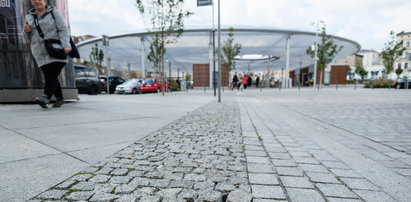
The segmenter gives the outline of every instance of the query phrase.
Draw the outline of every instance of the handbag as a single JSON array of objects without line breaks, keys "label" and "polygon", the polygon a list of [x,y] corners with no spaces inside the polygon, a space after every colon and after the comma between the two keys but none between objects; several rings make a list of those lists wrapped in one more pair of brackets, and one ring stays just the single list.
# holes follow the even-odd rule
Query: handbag
[{"label": "handbag", "polygon": [[[40,36],[44,41],[47,52],[51,57],[59,59],[67,59],[67,55],[64,50],[61,46],[61,41],[57,39],[46,39],[44,38],[44,34],[41,29],[39,25],[38,20],[36,15],[34,15],[34,22],[37,30]],[[54,19],[54,14],[53,17]]]}]

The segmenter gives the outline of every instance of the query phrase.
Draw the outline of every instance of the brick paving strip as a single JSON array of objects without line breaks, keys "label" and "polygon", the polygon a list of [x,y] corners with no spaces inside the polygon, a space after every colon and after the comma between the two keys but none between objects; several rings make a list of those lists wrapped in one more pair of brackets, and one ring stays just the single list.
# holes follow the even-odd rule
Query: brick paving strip
[{"label": "brick paving strip", "polygon": [[246,161],[240,123],[240,113],[238,105],[234,100],[226,100],[224,104],[210,103],[190,113],[152,134],[117,152],[103,161],[76,174],[57,185],[34,197],[31,201],[130,201],[171,202],[186,201],[211,202],[230,201],[234,202],[245,201],[251,201],[250,187],[247,172]]}]

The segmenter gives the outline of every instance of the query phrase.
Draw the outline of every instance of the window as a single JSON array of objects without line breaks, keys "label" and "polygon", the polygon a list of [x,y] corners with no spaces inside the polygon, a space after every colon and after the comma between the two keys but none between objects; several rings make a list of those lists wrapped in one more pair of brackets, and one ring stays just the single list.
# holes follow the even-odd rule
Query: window
[{"label": "window", "polygon": [[404,69],[407,69],[408,67],[408,63],[404,63]]},{"label": "window", "polygon": [[410,41],[407,41],[406,43],[406,47],[410,47]]},{"label": "window", "polygon": [[398,63],[398,68],[401,68],[401,63]]}]

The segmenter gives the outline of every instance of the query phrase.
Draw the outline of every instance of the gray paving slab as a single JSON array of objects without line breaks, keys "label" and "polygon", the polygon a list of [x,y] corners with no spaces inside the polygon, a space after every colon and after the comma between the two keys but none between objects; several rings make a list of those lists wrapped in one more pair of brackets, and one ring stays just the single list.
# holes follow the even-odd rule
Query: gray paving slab
[{"label": "gray paving slab", "polygon": [[291,188],[287,188],[286,190],[290,197],[290,200],[294,202],[314,202],[312,201],[319,202],[325,202],[324,198],[321,195],[317,190],[311,189],[307,189]]},{"label": "gray paving slab", "polygon": [[36,105],[0,105],[0,171],[8,174],[0,176],[0,189],[5,191],[0,194],[0,201],[9,201],[15,198],[19,200],[27,200],[64,179],[104,159],[108,156],[141,138],[159,129],[189,112],[213,100],[213,96],[206,96],[202,94],[193,93],[188,95],[163,96],[156,94],[132,95],[128,96],[112,95],[100,95],[96,96],[80,95],[80,101],[67,103],[62,108],[56,109],[42,110]]},{"label": "gray paving slab", "polygon": [[64,154],[59,154],[57,155],[46,156],[39,158],[35,158],[28,160],[16,161],[18,162],[4,163],[0,164],[0,188],[1,192],[0,197],[0,201],[24,201],[47,189],[51,186],[60,182],[88,165]]}]

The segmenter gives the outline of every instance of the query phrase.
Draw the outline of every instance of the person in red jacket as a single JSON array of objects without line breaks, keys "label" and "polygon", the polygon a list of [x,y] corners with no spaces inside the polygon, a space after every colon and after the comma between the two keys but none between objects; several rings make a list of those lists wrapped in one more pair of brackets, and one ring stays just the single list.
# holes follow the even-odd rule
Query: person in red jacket
[{"label": "person in red jacket", "polygon": [[242,79],[242,83],[244,87],[244,89],[246,89],[248,84],[248,80],[247,76],[243,76]]}]

